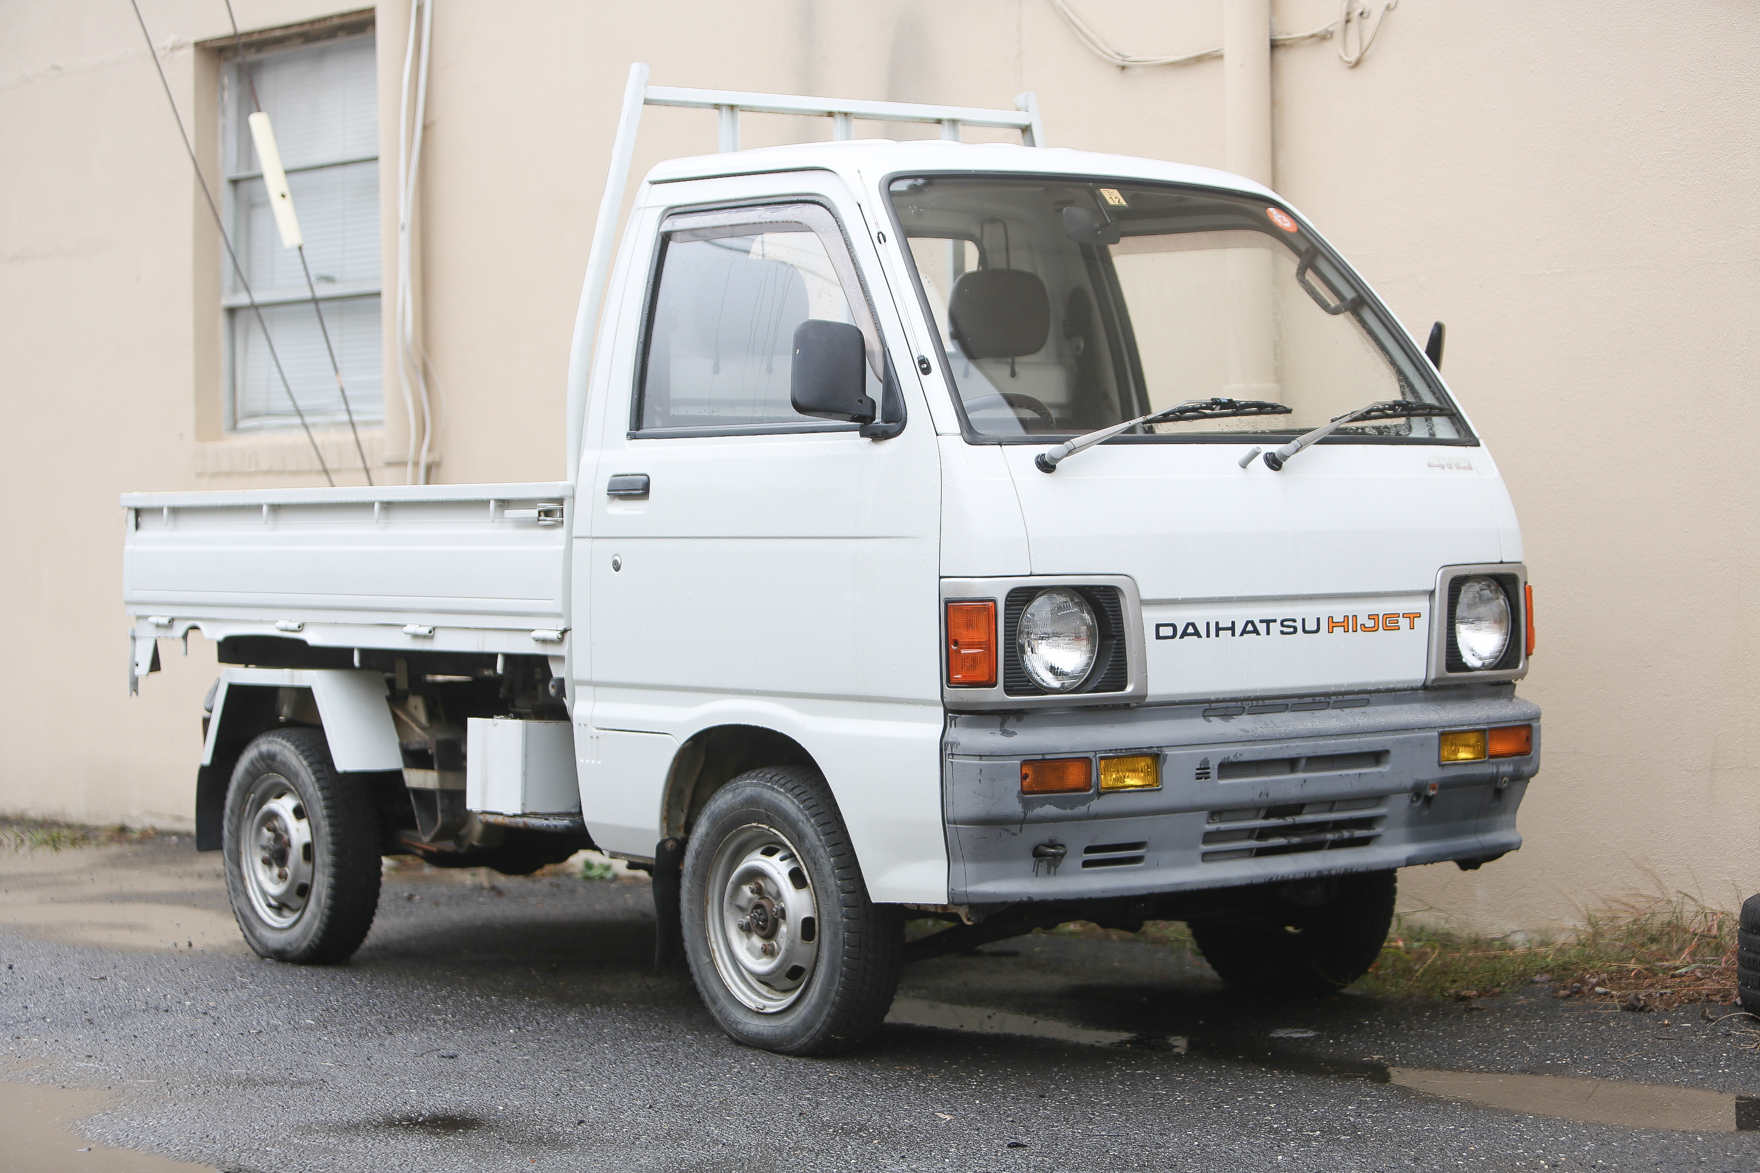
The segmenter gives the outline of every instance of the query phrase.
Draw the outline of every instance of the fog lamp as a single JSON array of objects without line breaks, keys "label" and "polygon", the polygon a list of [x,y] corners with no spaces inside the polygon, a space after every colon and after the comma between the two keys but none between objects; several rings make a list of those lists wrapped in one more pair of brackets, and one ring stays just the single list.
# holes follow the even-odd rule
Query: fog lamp
[{"label": "fog lamp", "polygon": [[1111,791],[1160,788],[1159,755],[1133,755],[1114,757],[1101,757],[1099,767],[1099,787],[1101,791]]},{"label": "fog lamp", "polygon": [[1439,759],[1440,763],[1484,760],[1487,755],[1487,739],[1485,730],[1477,729],[1444,732],[1440,734]]}]

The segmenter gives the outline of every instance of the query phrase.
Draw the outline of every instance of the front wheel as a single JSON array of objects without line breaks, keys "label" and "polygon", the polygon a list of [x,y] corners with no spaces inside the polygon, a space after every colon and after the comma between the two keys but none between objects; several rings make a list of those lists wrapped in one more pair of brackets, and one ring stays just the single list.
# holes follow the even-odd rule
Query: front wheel
[{"label": "front wheel", "polygon": [[815,771],[797,767],[754,769],[734,779],[710,798],[690,834],[683,864],[681,914],[686,953],[697,988],[709,1010],[733,1039],[750,1046],[793,1055],[828,1054],[857,1046],[878,1030],[893,999],[902,962],[902,921],[897,909],[869,901],[850,840],[827,787]]},{"label": "front wheel", "polygon": [[1298,902],[1283,899],[1253,914],[1236,918],[1189,921],[1189,929],[1207,961],[1229,986],[1261,993],[1306,996],[1335,992],[1366,974],[1383,946],[1393,918],[1396,888],[1394,871],[1340,876],[1328,899]]},{"label": "front wheel", "polygon": [[363,942],[376,913],[381,881],[377,814],[367,794],[337,774],[321,730],[301,727],[275,730],[257,737],[246,749],[233,772],[225,806],[222,844],[228,895],[246,943],[261,956],[286,962],[320,964],[346,960]]}]

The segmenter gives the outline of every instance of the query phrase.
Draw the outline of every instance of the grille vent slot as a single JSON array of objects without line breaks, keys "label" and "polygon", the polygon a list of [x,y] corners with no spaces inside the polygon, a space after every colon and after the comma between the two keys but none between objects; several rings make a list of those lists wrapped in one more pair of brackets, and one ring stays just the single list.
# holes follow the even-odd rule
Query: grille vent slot
[{"label": "grille vent slot", "polygon": [[1388,765],[1388,751],[1363,752],[1243,761],[1222,761],[1217,768],[1217,778],[1224,781],[1236,779],[1303,774],[1354,772],[1380,769]]},{"label": "grille vent slot", "polygon": [[1142,865],[1145,859],[1146,841],[1084,846],[1082,865],[1083,869]]},{"label": "grille vent slot", "polygon": [[1379,837],[1386,812],[1384,796],[1301,803],[1210,811],[1207,817],[1208,827],[1204,835],[1202,859],[1204,863],[1278,855],[1367,847]]},{"label": "grille vent slot", "polygon": [[[1083,596],[1093,609],[1100,628],[1100,644],[1095,665],[1085,683],[1066,695],[1077,695],[1122,692],[1128,687],[1128,658],[1122,602],[1118,589],[1110,586],[1076,586],[1068,588]],[[1003,682],[1005,695],[1031,696],[1052,695],[1032,681],[1021,664],[1017,642],[1020,617],[1027,605],[1046,587],[1026,586],[1012,589],[1005,598],[1003,620]]]},{"label": "grille vent slot", "polygon": [[1212,768],[1210,760],[1207,757],[1200,760],[1194,772],[1194,781],[1209,781],[1212,776]]}]

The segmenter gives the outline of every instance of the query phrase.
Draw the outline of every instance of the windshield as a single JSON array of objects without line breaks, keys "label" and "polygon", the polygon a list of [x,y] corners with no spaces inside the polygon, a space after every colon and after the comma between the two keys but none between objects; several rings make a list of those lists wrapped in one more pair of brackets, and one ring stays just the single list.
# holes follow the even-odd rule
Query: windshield
[{"label": "windshield", "polygon": [[[1396,340],[1397,327],[1361,298],[1352,278],[1291,215],[1264,200],[1201,189],[1113,180],[959,175],[896,179],[889,192],[970,428],[988,438],[1067,436],[1100,429],[1193,399],[1270,400],[1290,406],[1291,414],[1146,425],[1133,430],[1139,438],[1195,439],[1300,433],[1376,400],[1403,400],[1452,407],[1419,358]],[[1338,428],[1337,439],[1376,437],[1429,442],[1469,439],[1457,416],[1437,415],[1383,420]]]}]

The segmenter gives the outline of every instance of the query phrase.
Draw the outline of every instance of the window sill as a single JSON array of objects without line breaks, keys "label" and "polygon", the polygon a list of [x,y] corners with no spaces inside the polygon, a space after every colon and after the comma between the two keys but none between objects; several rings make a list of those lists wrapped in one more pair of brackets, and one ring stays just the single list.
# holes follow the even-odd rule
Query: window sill
[{"label": "window sill", "polygon": [[[296,429],[289,431],[235,433],[217,441],[196,442],[193,454],[193,472],[198,476],[268,475],[321,472],[320,465],[304,432]],[[340,480],[351,472],[358,479],[361,461],[349,430],[324,428],[312,431],[324,461]],[[377,474],[380,469],[396,466],[400,471],[405,462],[403,451],[391,451],[382,428],[361,429],[360,440],[368,461]],[[438,456],[430,456],[430,469],[438,463]]]}]

